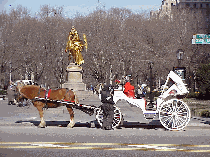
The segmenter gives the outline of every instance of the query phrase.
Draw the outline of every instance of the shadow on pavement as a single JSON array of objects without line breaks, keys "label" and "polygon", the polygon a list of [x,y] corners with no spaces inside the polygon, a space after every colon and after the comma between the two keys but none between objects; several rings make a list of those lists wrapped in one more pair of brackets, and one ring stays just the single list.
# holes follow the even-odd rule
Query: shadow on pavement
[{"label": "shadow on pavement", "polygon": [[[154,120],[148,123],[133,122],[125,121],[124,120],[123,125],[119,125],[116,129],[129,128],[138,128],[149,129],[164,128],[161,124],[159,120]],[[94,121],[84,123],[78,122],[75,123],[74,127],[79,127],[96,128],[101,128],[101,127],[96,120]],[[70,121],[44,121],[46,122],[46,126],[52,126],[63,127],[67,127]],[[14,122],[17,123],[25,125],[31,125],[38,126],[40,122],[40,121],[27,120],[25,121],[18,121]]]},{"label": "shadow on pavement", "polygon": [[124,121],[122,126],[120,127],[129,128],[138,128],[149,129],[153,129],[164,128],[160,122],[159,120],[152,120],[151,122],[147,123],[134,122]]},{"label": "shadow on pavement", "polygon": [[202,117],[193,117],[195,118],[190,118],[192,119],[200,121],[199,123],[210,125],[210,118]]}]

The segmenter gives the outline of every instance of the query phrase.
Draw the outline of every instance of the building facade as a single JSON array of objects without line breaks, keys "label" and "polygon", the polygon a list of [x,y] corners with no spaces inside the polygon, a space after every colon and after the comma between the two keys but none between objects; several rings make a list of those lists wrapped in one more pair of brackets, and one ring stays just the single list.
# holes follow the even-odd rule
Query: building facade
[{"label": "building facade", "polygon": [[210,0],[179,0],[179,3],[178,3],[181,8],[186,7],[195,8],[204,9],[209,8],[210,4]]},{"label": "building facade", "polygon": [[172,19],[173,19],[173,14],[177,13],[174,10],[177,8],[188,8],[192,10],[193,11],[197,11],[197,10],[201,11],[204,17],[204,19],[206,23],[206,28],[209,33],[210,31],[210,25],[209,27],[210,21],[210,0],[162,0],[162,3],[160,9],[156,11],[151,11],[150,14],[150,18],[160,19],[164,19],[166,16],[169,20]]},{"label": "building facade", "polygon": [[178,7],[179,8],[186,8],[197,9],[201,9],[204,15],[205,15],[208,21],[209,17],[210,3],[210,0],[162,0],[162,3],[160,9],[157,11],[151,11],[150,16],[152,18],[163,18],[165,16],[169,16],[170,18],[170,15],[173,10],[174,9]]}]

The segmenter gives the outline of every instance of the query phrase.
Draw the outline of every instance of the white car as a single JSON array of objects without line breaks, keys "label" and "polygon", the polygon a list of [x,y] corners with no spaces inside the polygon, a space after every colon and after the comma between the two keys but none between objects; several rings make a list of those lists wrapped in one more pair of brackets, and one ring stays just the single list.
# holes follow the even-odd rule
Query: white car
[{"label": "white car", "polygon": [[18,83],[23,83],[25,85],[30,85],[34,84],[32,80],[17,80],[15,83],[16,86]]}]

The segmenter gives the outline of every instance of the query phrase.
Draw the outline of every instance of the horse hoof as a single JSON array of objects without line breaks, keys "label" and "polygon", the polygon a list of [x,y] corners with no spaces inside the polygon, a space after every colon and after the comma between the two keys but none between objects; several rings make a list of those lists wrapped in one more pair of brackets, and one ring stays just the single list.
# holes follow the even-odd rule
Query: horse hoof
[{"label": "horse hoof", "polygon": [[46,124],[40,124],[39,123],[38,128],[45,128]]},{"label": "horse hoof", "polygon": [[73,128],[74,126],[74,124],[70,124],[70,122],[67,126],[67,128]]},{"label": "horse hoof", "polygon": [[45,126],[38,126],[38,128],[45,128]]}]

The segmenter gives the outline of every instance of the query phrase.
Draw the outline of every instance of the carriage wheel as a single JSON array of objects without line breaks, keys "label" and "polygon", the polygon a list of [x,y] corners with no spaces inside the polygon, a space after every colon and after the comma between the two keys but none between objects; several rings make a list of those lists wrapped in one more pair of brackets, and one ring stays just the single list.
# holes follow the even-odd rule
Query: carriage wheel
[{"label": "carriage wheel", "polygon": [[[120,109],[118,107],[114,106],[114,118],[112,124],[112,128],[114,128],[120,125],[122,119],[122,115]],[[101,107],[99,107],[96,112],[96,118],[101,127],[102,127],[103,123],[103,109],[102,111]]]},{"label": "carriage wheel", "polygon": [[186,104],[182,101],[177,99],[172,99],[167,101],[162,104],[160,109],[159,112],[159,118],[161,123],[166,129],[173,130],[180,130],[187,126],[188,122],[189,123],[191,115],[190,114],[190,110]]}]

